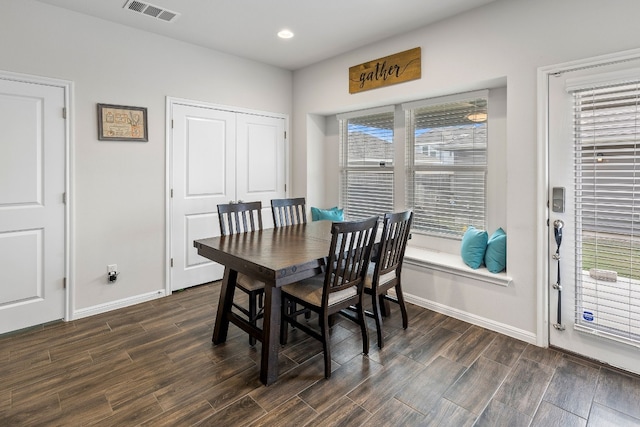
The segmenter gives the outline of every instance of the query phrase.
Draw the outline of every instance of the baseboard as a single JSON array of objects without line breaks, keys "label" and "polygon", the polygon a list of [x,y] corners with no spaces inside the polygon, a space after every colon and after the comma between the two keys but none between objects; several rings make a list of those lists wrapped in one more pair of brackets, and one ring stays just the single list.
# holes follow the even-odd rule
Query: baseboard
[{"label": "baseboard", "polygon": [[73,311],[71,320],[74,320],[95,315],[104,313],[121,308],[127,307],[141,303],[164,297],[166,294],[164,289],[123,299],[82,309]]},{"label": "baseboard", "polygon": [[419,297],[403,292],[405,301],[412,304],[441,313],[460,320],[491,330],[502,334],[531,344],[536,345],[536,334],[479,316]]}]

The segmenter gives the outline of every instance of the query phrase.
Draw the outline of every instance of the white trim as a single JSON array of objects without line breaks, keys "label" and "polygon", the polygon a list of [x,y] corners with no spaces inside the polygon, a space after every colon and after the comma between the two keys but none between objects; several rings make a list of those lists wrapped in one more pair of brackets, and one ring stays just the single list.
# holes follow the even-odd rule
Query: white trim
[{"label": "white trim", "polygon": [[104,313],[114,310],[127,307],[156,299],[161,298],[167,295],[164,291],[160,290],[152,292],[105,303],[94,306],[81,309],[74,312],[72,320],[76,320],[82,318]]},{"label": "white trim", "polygon": [[422,107],[433,105],[464,101],[468,99],[483,98],[488,98],[489,93],[489,89],[483,89],[470,92],[461,93],[450,95],[432,98],[425,99],[404,103],[401,105],[403,110],[407,110]]},{"label": "white trim", "polygon": [[209,103],[204,101],[200,101],[173,97],[166,97],[167,104],[171,105],[176,104],[211,109],[215,109],[232,112],[264,116],[284,119],[288,121],[288,115],[283,113],[279,113],[266,111],[249,109],[240,107],[230,106],[222,104]]},{"label": "white trim", "polygon": [[289,127],[289,117],[287,114],[263,111],[230,106],[167,96],[165,103],[165,191],[165,288],[164,292],[167,296],[172,294],[171,275],[171,222],[172,218],[171,213],[171,202],[172,164],[172,155],[171,151],[172,143],[172,110],[174,105],[181,105],[220,110],[237,113],[271,117],[284,120],[284,128],[286,135],[284,140],[285,160],[285,184],[287,189],[285,193],[285,197],[289,196],[291,189],[291,184],[290,180],[291,174],[291,159],[289,142],[291,131]]},{"label": "white trim", "polygon": [[512,278],[504,272],[498,273],[491,273],[485,268],[473,269],[465,264],[459,255],[446,253],[422,248],[411,247],[407,246],[404,260],[406,264],[443,272],[476,280],[500,286],[507,287],[512,283]]},{"label": "white trim", "polygon": [[73,220],[74,191],[73,178],[73,128],[74,107],[73,98],[73,91],[74,85],[72,81],[33,75],[4,71],[0,70],[0,78],[19,82],[59,87],[64,90],[64,106],[66,110],[65,131],[65,164],[64,168],[66,201],[64,223],[65,227],[64,236],[65,240],[64,247],[65,260],[64,271],[66,279],[64,318],[65,322],[71,320],[75,300],[73,291],[75,266],[75,254],[73,245],[75,232],[75,224]]},{"label": "white trim", "polygon": [[438,312],[446,315],[511,337],[528,343],[536,345],[538,339],[534,333],[510,326],[510,325],[498,322],[464,311],[460,310],[410,294],[403,293],[406,302],[414,304],[418,306]]},{"label": "white trim", "polygon": [[533,283],[538,283],[536,292],[537,316],[536,327],[537,345],[546,348],[549,344],[549,286],[548,227],[546,222],[549,218],[547,205],[548,177],[548,146],[549,118],[548,114],[549,92],[548,79],[553,75],[560,73],[595,67],[606,64],[630,61],[640,58],[640,48],[574,61],[537,68],[537,86],[538,119],[537,130],[538,134],[537,143],[537,161],[540,172],[537,179],[536,199],[537,203],[536,243],[538,247],[536,263],[536,277],[542,278]]},{"label": "white trim", "polygon": [[389,105],[387,106],[375,107],[373,108],[342,113],[336,115],[337,120],[343,120],[348,119],[370,115],[387,113],[395,111],[395,105]]}]

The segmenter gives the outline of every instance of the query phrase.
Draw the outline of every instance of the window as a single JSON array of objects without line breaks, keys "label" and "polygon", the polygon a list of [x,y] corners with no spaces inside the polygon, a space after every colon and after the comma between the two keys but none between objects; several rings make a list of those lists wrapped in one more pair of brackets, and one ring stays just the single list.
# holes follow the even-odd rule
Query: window
[{"label": "window", "polygon": [[640,143],[640,83],[599,84],[586,88],[578,88],[573,92],[574,106],[574,147],[576,246],[576,325],[581,327],[620,339],[640,343],[640,325],[637,314],[640,310]]},{"label": "window", "polygon": [[461,238],[468,225],[481,229],[486,229],[485,209],[486,203],[488,91],[481,91],[463,95],[416,102],[402,105],[406,115],[407,143],[407,202],[414,211],[413,230],[419,233],[444,237]]},{"label": "window", "polygon": [[350,220],[364,219],[375,215],[383,217],[384,213],[394,211],[394,196],[393,192],[394,182],[394,107],[389,107],[378,109],[338,116],[340,137],[340,171],[341,175],[340,204],[344,209],[346,218]]}]

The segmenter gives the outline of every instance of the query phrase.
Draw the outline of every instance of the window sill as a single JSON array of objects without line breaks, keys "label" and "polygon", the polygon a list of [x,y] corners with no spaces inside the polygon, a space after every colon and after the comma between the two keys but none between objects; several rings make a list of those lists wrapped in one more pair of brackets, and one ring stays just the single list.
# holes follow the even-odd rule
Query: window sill
[{"label": "window sill", "polygon": [[501,286],[507,287],[511,284],[512,279],[506,272],[496,273],[491,273],[484,267],[477,269],[472,269],[464,263],[459,255],[447,253],[421,248],[407,246],[405,254],[405,263],[416,266],[421,267],[465,277]]}]

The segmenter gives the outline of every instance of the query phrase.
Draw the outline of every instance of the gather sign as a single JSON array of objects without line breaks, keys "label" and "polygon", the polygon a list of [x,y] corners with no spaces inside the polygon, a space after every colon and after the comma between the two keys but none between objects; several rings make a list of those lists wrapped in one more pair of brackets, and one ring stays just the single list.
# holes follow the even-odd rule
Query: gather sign
[{"label": "gather sign", "polygon": [[349,68],[349,93],[355,93],[421,78],[421,48],[417,47],[409,50],[354,66]]}]

